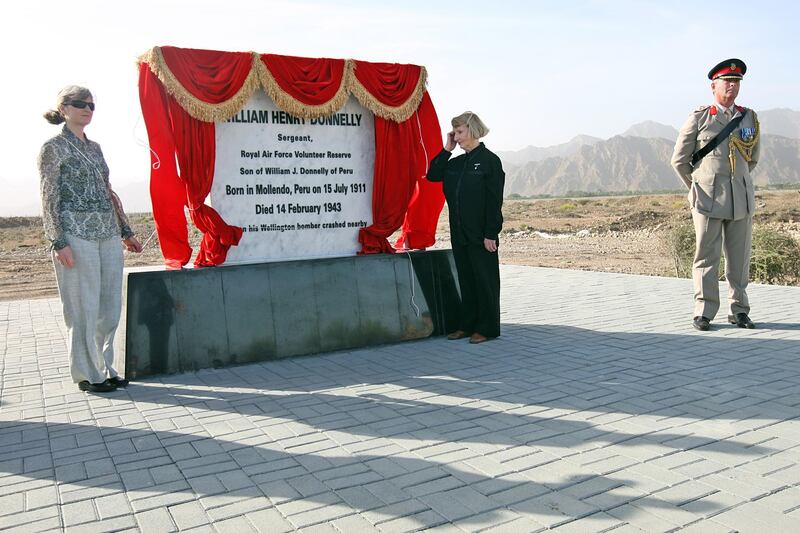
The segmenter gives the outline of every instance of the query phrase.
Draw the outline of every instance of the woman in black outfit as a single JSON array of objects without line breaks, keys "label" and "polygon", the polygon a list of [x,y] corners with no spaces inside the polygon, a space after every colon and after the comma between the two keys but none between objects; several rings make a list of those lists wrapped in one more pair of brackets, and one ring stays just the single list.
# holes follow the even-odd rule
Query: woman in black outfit
[{"label": "woman in black outfit", "polygon": [[[478,344],[500,335],[500,285],[498,253],[498,235],[502,227],[503,218],[501,211],[505,176],[500,159],[478,140],[490,131],[476,114],[468,111],[452,119],[453,130],[448,133],[446,146],[431,162],[426,179],[434,182],[443,181],[443,187],[448,206],[452,247],[458,276],[462,303],[459,329],[449,334],[447,339],[454,340],[469,336],[471,344]],[[465,153],[451,159],[452,152],[457,143]]]}]

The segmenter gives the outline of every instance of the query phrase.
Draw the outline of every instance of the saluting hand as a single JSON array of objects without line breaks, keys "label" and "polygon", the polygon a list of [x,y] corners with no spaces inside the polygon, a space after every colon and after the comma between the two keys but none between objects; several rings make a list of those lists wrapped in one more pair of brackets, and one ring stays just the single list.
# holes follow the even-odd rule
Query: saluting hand
[{"label": "saluting hand", "polygon": [[455,132],[454,131],[450,131],[447,135],[447,141],[445,146],[445,150],[451,152],[455,149],[456,143],[454,136],[455,136]]},{"label": "saluting hand", "polygon": [[497,250],[497,240],[487,239],[485,237],[484,241],[484,245],[486,250],[490,252],[496,252]]}]

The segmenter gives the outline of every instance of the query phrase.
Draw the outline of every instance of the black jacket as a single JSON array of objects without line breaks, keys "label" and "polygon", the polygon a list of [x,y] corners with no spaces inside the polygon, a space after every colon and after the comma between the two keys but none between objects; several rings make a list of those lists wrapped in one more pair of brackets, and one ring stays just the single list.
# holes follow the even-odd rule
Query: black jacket
[{"label": "black jacket", "polygon": [[444,181],[443,187],[449,210],[451,240],[454,245],[483,244],[484,239],[498,240],[503,221],[501,209],[505,176],[500,159],[481,143],[474,150],[451,159],[451,152],[443,150],[431,161],[427,179],[434,182]]}]

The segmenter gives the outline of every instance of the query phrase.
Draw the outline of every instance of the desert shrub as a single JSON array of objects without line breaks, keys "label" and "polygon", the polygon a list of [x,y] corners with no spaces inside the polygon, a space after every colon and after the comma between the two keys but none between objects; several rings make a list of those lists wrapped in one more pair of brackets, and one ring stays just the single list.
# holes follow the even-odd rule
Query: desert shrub
[{"label": "desert shrub", "polygon": [[559,206],[558,209],[562,211],[566,211],[567,212],[575,210],[577,207],[577,205],[573,203],[564,203]]},{"label": "desert shrub", "polygon": [[[750,280],[757,283],[780,284],[794,284],[800,280],[800,245],[792,236],[778,230],[757,224],[753,229],[752,249],[750,267]],[[693,225],[682,222],[666,234],[666,245],[672,258],[676,277],[691,277],[695,245],[695,237]],[[724,256],[720,263],[719,278],[724,280]]]},{"label": "desert shrub", "polygon": [[671,205],[672,209],[685,209],[687,205],[687,203],[683,201],[673,201]]},{"label": "desert shrub", "polygon": [[654,200],[650,202],[650,205],[654,207],[658,207],[662,205],[661,204],[659,201],[655,200]]},{"label": "desert shrub", "polygon": [[788,284],[797,282],[800,277],[800,244],[791,236],[780,231],[763,226],[755,226],[753,234],[753,245],[750,266],[750,272],[751,280],[762,283],[779,284]]},{"label": "desert shrub", "polygon": [[692,224],[681,223],[672,228],[672,230],[666,234],[666,246],[672,258],[676,277],[691,277],[692,273],[692,266],[695,248],[695,239],[694,228]]}]

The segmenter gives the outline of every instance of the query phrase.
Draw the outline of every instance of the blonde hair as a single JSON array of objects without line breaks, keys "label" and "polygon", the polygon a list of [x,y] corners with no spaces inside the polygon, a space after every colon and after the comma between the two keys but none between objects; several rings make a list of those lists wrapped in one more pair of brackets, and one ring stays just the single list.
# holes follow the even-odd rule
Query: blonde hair
[{"label": "blonde hair", "polygon": [[58,94],[55,109],[48,110],[43,115],[45,119],[52,124],[59,124],[65,121],[60,108],[73,100],[80,100],[93,99],[91,91],[87,88],[75,85],[71,85],[64,87]]},{"label": "blonde hair", "polygon": [[470,111],[466,111],[458,116],[454,117],[451,121],[451,125],[455,128],[461,126],[466,126],[471,136],[475,139],[479,139],[486,136],[490,130],[476,114]]}]

